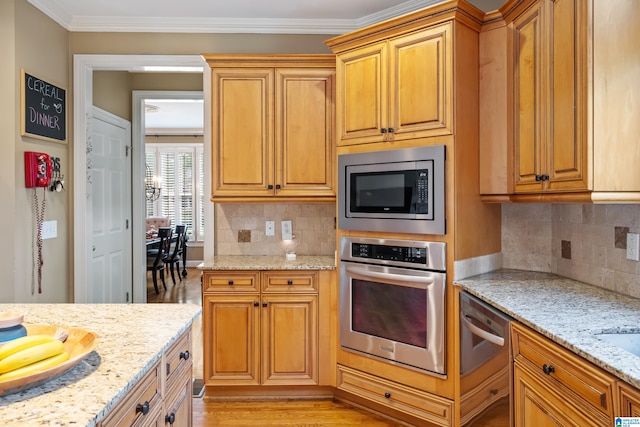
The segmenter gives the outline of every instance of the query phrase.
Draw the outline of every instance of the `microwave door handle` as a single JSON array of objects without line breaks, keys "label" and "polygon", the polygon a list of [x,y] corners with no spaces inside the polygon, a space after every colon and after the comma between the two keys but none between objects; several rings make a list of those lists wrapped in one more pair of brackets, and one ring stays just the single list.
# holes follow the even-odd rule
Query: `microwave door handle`
[{"label": "microwave door handle", "polygon": [[478,336],[492,343],[502,347],[504,346],[504,338],[498,336],[490,333],[476,326],[470,322],[467,318],[467,316],[473,318],[465,314],[466,313],[460,312],[460,318],[465,327],[467,327],[473,334]]},{"label": "microwave door handle", "polygon": [[370,271],[365,269],[351,266],[347,266],[347,271],[353,275],[357,275],[364,279],[373,279],[390,280],[406,282],[420,283],[429,285],[434,283],[433,277],[409,276],[410,275],[393,274],[377,272]]}]

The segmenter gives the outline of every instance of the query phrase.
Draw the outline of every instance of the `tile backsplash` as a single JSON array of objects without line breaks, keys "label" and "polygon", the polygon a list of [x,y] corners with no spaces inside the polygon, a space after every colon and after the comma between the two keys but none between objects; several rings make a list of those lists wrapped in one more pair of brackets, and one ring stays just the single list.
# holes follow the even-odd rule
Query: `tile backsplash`
[{"label": "tile backsplash", "polygon": [[[285,256],[286,250],[294,250],[297,255],[321,255],[334,256],[336,245],[336,231],[335,227],[336,207],[334,203],[280,203],[230,204],[216,203],[215,208],[215,254],[220,255],[258,255]],[[292,221],[292,228],[294,239],[290,241],[282,241],[281,223],[284,219]],[[265,226],[266,221],[275,221],[275,236],[266,236]]]},{"label": "tile backsplash", "polygon": [[640,298],[640,262],[626,260],[626,232],[640,233],[640,205],[543,204],[503,204],[502,209],[502,260],[504,268],[510,268],[550,272],[635,297]]}]

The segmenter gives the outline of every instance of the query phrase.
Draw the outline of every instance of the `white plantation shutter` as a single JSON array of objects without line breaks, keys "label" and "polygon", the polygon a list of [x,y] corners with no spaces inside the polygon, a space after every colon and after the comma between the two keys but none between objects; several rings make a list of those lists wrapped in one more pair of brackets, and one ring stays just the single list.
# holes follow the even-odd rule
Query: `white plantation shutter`
[{"label": "white plantation shutter", "polygon": [[147,206],[152,205],[153,209],[147,208],[147,216],[161,216],[170,218],[172,226],[179,225],[186,225],[190,241],[203,241],[204,235],[204,227],[203,208],[204,198],[202,184],[204,178],[203,163],[203,144],[147,144],[146,149],[147,162],[150,162],[150,156],[155,164],[154,174],[161,178],[161,197],[154,203],[147,202]]}]

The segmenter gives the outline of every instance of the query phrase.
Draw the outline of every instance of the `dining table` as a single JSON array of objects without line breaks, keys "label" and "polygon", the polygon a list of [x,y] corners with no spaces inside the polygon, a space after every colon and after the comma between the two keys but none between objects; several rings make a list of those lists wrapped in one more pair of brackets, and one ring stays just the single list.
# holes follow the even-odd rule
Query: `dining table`
[{"label": "dining table", "polygon": [[[187,252],[188,245],[187,244],[189,238],[189,234],[187,233],[184,235],[185,243],[182,253],[183,269],[181,273],[182,277],[186,277],[188,273],[186,268]],[[150,234],[152,235],[147,234],[146,241],[146,248],[149,249],[155,248],[160,242],[160,238],[157,237],[157,234]],[[171,243],[177,242],[177,234],[172,234]]]}]

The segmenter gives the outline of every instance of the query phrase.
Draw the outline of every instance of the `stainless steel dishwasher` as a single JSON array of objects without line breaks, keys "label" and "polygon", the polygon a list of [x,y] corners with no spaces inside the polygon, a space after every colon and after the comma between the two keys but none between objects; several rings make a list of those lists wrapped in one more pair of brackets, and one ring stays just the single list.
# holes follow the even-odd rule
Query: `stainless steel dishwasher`
[{"label": "stainless steel dishwasher", "polygon": [[460,408],[462,426],[469,426],[481,417],[490,416],[494,419],[500,419],[503,425],[513,425],[513,418],[511,412],[511,389],[512,379],[509,323],[513,319],[468,292],[462,291],[460,295],[460,376],[461,397]]}]

